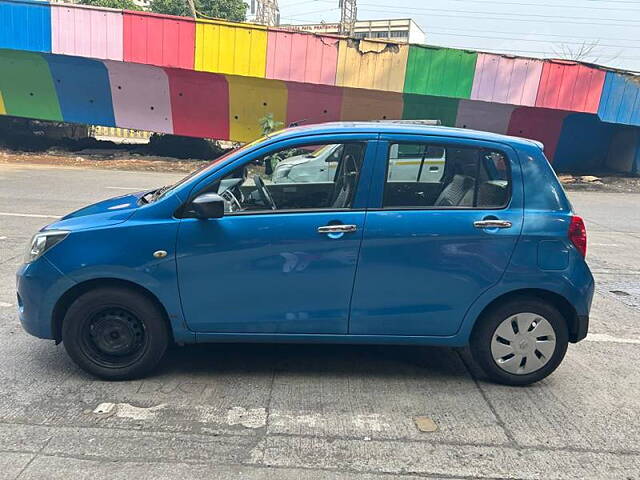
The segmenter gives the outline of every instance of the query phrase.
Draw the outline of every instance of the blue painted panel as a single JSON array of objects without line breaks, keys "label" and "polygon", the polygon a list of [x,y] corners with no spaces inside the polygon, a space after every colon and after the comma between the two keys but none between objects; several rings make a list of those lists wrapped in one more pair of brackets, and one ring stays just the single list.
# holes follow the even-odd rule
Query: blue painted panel
[{"label": "blue painted panel", "polygon": [[606,78],[604,87],[598,112],[598,116],[604,121],[614,123],[620,123],[630,125],[636,125],[640,126],[640,81],[637,76],[636,78],[612,72],[608,72]]},{"label": "blue painted panel", "polygon": [[554,159],[553,167],[556,171],[567,172],[585,172],[596,167],[600,167],[605,164],[615,127],[613,124],[600,121],[596,115],[578,113],[567,116],[564,121]]},{"label": "blue painted panel", "polygon": [[58,96],[61,110],[64,121],[77,123],[110,126],[115,126],[115,121],[108,72],[104,64],[99,61],[75,57],[52,55],[43,55],[49,64]]},{"label": "blue painted panel", "polygon": [[18,1],[4,1],[0,3],[0,48],[44,52],[51,52],[51,8],[48,2],[24,0]]}]

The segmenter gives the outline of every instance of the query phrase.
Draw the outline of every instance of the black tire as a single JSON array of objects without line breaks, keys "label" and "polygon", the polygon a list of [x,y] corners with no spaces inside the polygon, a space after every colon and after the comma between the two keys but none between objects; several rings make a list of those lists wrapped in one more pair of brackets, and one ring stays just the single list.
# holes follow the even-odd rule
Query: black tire
[{"label": "black tire", "polygon": [[113,287],[104,287],[86,292],[74,301],[66,313],[62,327],[62,338],[65,349],[74,362],[86,372],[106,380],[123,380],[140,378],[146,375],[156,367],[166,351],[169,341],[169,330],[162,311],[152,300],[134,291]]},{"label": "black tire", "polygon": [[[568,332],[566,320],[554,306],[538,298],[526,297],[517,297],[493,308],[481,316],[471,335],[470,345],[472,354],[475,360],[490,379],[497,383],[514,386],[530,385],[550,375],[560,364],[565,356],[568,344]],[[543,366],[537,370],[530,373],[517,374],[506,371],[498,365],[492,354],[491,347],[496,331],[503,321],[514,315],[523,313],[531,313],[539,315],[548,321],[555,333],[555,346],[553,353]]]}]

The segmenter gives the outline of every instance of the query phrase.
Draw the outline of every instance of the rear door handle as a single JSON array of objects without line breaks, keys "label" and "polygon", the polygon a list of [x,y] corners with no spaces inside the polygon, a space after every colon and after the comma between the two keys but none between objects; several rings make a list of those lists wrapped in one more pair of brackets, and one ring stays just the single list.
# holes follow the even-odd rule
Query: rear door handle
[{"label": "rear door handle", "polygon": [[474,227],[482,229],[495,228],[499,228],[503,229],[512,227],[512,222],[505,220],[493,219],[488,220],[474,221]]},{"label": "rear door handle", "polygon": [[357,225],[347,225],[339,224],[337,225],[330,225],[318,227],[317,231],[322,234],[339,233],[351,233],[357,230]]}]

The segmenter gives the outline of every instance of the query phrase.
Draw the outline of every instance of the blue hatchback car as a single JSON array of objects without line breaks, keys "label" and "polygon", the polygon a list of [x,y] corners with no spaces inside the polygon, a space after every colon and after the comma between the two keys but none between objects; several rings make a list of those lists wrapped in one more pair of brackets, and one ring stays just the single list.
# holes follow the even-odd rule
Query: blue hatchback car
[{"label": "blue hatchback car", "polygon": [[[398,122],[332,123],[284,130],[232,151],[173,185],[108,200],[83,208],[42,229],[34,236],[17,277],[19,313],[24,330],[38,337],[63,342],[68,353],[81,368],[104,379],[129,379],[146,375],[159,363],[168,345],[207,342],[293,342],[470,346],[476,361],[493,381],[514,385],[530,384],[551,374],[563,359],[569,342],[578,342],[586,336],[594,283],[585,259],[586,233],[537,142],[482,132]],[[316,182],[287,180],[287,168],[280,168],[277,184],[271,177],[280,162],[291,168],[328,145],[338,145],[337,154],[327,158],[326,168],[335,171]]]}]

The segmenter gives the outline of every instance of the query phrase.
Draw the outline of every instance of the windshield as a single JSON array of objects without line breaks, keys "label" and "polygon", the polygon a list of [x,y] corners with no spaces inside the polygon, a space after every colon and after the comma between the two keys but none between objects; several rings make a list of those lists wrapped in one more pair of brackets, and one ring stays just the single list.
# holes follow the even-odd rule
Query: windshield
[{"label": "windshield", "polygon": [[[226,153],[210,162],[206,163],[195,170],[174,184],[172,185],[165,186],[150,192],[143,198],[150,203],[159,199],[165,196],[194,177],[204,172],[233,155],[238,154],[265,140],[268,137],[262,137],[254,141],[230,150]],[[148,198],[144,198],[149,196],[152,195]]]}]

